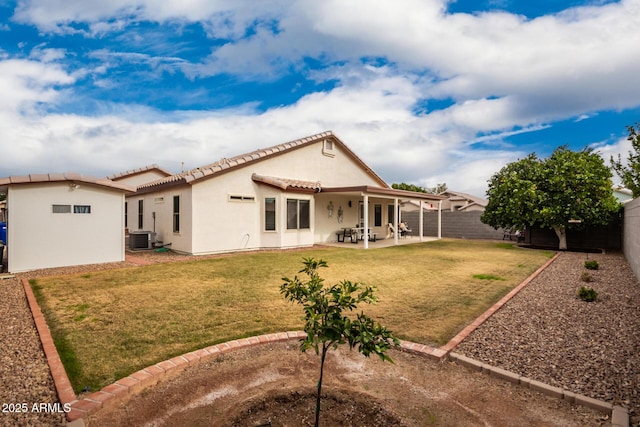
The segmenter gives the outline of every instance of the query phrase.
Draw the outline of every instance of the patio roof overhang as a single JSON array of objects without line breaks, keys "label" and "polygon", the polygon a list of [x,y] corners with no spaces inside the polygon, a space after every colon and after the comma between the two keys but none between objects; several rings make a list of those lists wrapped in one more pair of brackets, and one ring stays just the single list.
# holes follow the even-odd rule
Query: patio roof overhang
[{"label": "patio roof overhang", "polygon": [[369,186],[362,186],[334,187],[323,187],[320,192],[327,193],[339,193],[357,196],[365,196],[365,195],[383,198],[394,199],[401,199],[431,201],[437,201],[444,200],[448,197],[431,194],[416,192],[379,187]]}]

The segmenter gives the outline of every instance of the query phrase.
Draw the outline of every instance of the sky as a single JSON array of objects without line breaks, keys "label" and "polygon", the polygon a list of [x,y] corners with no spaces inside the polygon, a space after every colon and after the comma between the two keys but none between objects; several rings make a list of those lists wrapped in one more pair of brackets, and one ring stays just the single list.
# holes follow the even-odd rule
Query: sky
[{"label": "sky", "polygon": [[589,147],[599,150],[608,165],[610,155],[628,154],[627,127],[640,120],[640,0],[451,0],[320,0],[113,0],[100,2],[83,0],[0,0],[0,177],[53,172],[76,172],[101,177],[153,164],[175,173],[236,155],[331,130],[388,183],[405,182],[432,188],[443,182],[451,189],[484,197],[488,179],[508,163],[533,152],[544,158],[561,145],[577,150]]}]

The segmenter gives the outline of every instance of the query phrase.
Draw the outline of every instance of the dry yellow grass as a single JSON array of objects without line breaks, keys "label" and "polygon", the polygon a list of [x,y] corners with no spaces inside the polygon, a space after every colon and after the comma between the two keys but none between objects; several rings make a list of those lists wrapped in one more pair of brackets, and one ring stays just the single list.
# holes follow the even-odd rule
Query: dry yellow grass
[{"label": "dry yellow grass", "polygon": [[519,249],[507,244],[481,241],[443,240],[366,251],[340,248],[312,249],[306,251],[254,253],[168,264],[160,264],[80,275],[42,278],[33,284],[75,389],[79,391],[88,386],[95,390],[146,366],[195,349],[237,338],[278,331],[302,329],[302,308],[286,302],[279,292],[282,276],[292,277],[301,269],[303,257],[323,258],[330,266],[321,270],[321,275],[331,284],[346,278],[378,287],[379,304],[361,308],[403,339],[434,345],[443,345],[466,325],[533,272],[551,256],[549,252]]}]

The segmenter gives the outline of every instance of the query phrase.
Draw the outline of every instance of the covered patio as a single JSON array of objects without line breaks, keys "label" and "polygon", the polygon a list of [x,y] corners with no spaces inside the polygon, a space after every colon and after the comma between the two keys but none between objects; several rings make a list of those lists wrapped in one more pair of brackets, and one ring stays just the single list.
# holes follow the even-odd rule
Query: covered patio
[{"label": "covered patio", "polygon": [[[327,243],[360,247],[364,249],[419,242],[441,238],[441,214],[438,215],[437,236],[424,237],[423,222],[423,209],[430,209],[440,213],[444,196],[371,186],[353,186],[351,187],[323,187],[320,192],[316,194],[316,226],[321,233],[316,240],[317,243]],[[402,204],[412,202],[419,207],[420,226],[419,230],[412,230],[410,235],[400,237],[399,226],[402,221]],[[339,236],[341,232],[350,234],[357,232],[357,243],[352,243],[352,238],[342,234],[342,240]],[[323,209],[325,205],[327,219],[323,219],[324,215]]]}]

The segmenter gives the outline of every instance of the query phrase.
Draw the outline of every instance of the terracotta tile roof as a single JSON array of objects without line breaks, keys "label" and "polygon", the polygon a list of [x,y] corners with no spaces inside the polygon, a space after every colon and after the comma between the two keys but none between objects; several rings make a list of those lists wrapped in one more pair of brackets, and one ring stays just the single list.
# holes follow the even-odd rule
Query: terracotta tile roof
[{"label": "terracotta tile roof", "polygon": [[143,167],[118,173],[113,174],[106,177],[107,179],[114,180],[118,180],[118,179],[142,173],[149,171],[156,170],[162,173],[167,176],[173,175],[172,173],[162,168],[156,164],[152,164]]},{"label": "terracotta tile roof", "polygon": [[307,181],[283,178],[266,176],[259,175],[255,173],[251,175],[254,182],[258,182],[288,191],[318,192],[321,190],[321,183],[317,181]]},{"label": "terracotta tile roof", "polygon": [[12,176],[4,178],[0,178],[0,187],[16,184],[41,183],[50,182],[61,182],[65,181],[90,184],[109,188],[127,192],[135,192],[135,188],[131,186],[109,180],[105,178],[98,178],[91,176],[70,172],[65,173],[32,174],[23,176]]},{"label": "terracotta tile roof", "polygon": [[287,142],[248,153],[229,158],[224,158],[216,162],[203,166],[178,174],[147,183],[138,186],[138,190],[153,191],[153,187],[178,184],[191,184],[201,179],[211,177],[221,173],[272,157],[289,151],[329,138],[339,143],[350,156],[364,169],[378,180],[381,186],[387,187],[389,186],[336,136],[330,131],[326,131],[318,134]]},{"label": "terracotta tile roof", "polygon": [[480,206],[486,207],[488,202],[484,199],[467,193],[451,191],[452,190],[448,190],[441,193],[440,194],[448,197],[452,201],[462,201],[467,200],[471,202],[472,204],[476,204]]}]

